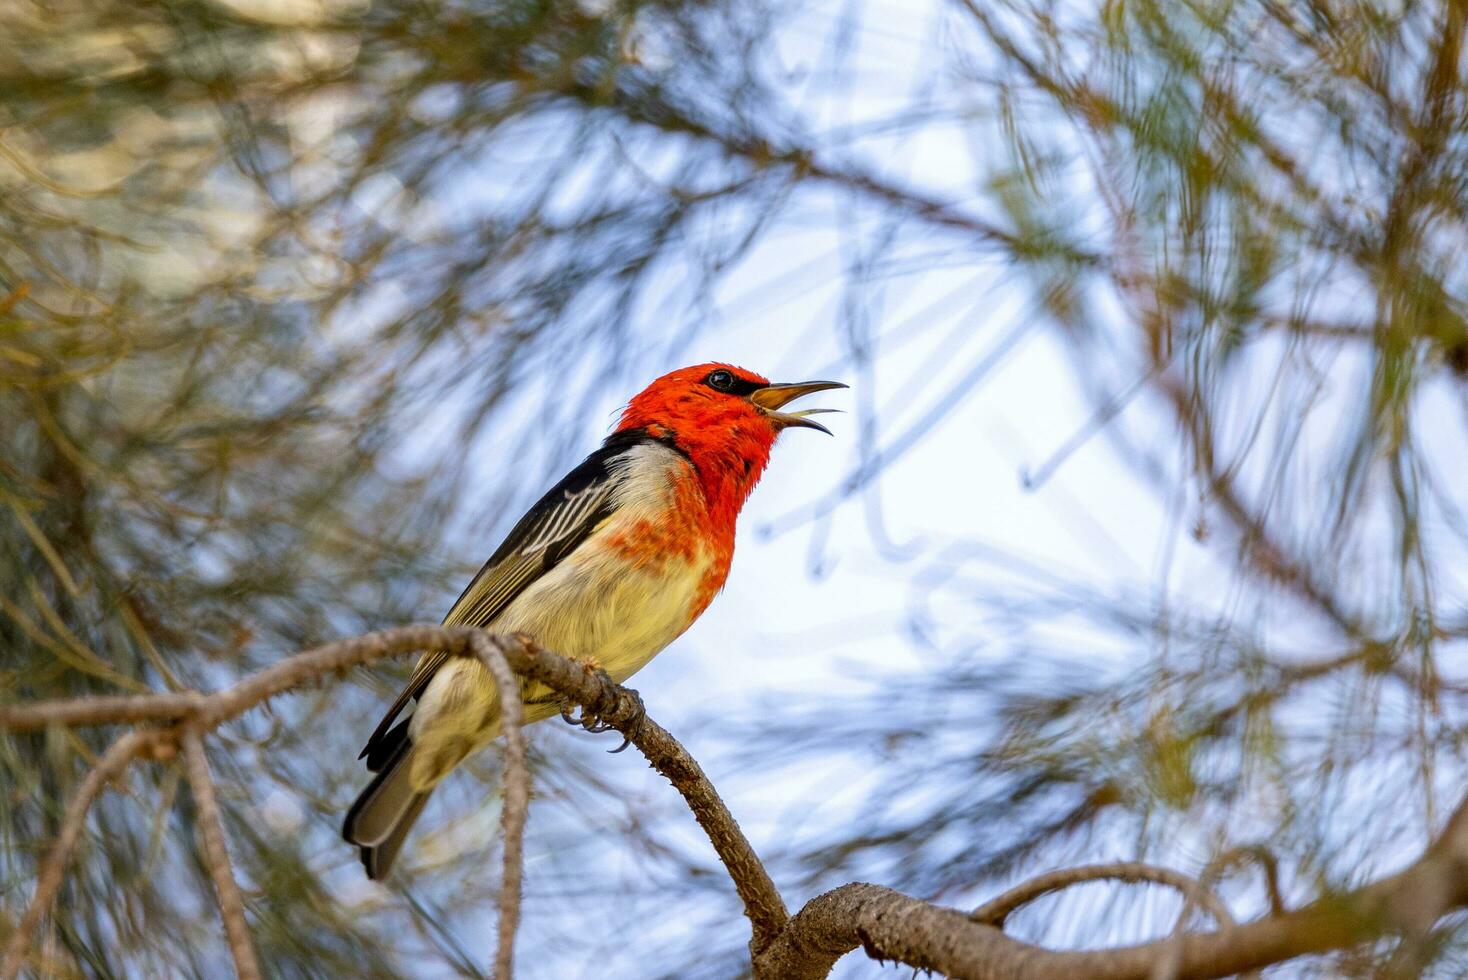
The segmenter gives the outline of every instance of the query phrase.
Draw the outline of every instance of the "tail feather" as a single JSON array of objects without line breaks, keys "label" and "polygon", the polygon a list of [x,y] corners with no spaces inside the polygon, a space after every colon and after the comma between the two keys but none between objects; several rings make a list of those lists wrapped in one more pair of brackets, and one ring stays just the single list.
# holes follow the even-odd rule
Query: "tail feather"
[{"label": "tail feather", "polygon": [[376,881],[386,877],[410,829],[430,796],[428,792],[416,793],[409,806],[387,837],[380,843],[374,846],[364,846],[360,848],[360,857],[369,879]]},{"label": "tail feather", "polygon": [[404,719],[391,729],[375,740],[368,743],[358,759],[365,759],[369,772],[378,773],[401,751],[401,744],[406,741],[411,744],[408,734],[411,717]]},{"label": "tail feather", "polygon": [[423,809],[429,793],[415,791],[409,779],[410,762],[413,746],[404,724],[389,735],[397,734],[391,745],[382,747],[375,761],[380,763],[375,777],[357,799],[347,814],[343,828],[343,838],[361,848],[361,857],[370,879],[379,880],[387,875],[408,831]]}]

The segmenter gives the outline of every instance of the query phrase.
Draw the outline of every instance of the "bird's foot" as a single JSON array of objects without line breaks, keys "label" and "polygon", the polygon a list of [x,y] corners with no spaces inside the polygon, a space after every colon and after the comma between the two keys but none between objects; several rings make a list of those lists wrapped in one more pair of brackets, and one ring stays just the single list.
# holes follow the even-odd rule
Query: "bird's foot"
[{"label": "bird's foot", "polygon": [[568,699],[563,699],[560,705],[560,717],[569,724],[580,727],[591,734],[601,734],[615,727],[602,721],[599,715]]},{"label": "bird's foot", "polygon": [[[604,721],[598,713],[568,700],[563,700],[560,706],[560,715],[565,722],[575,725],[592,734],[598,734],[616,730],[618,726]],[[646,717],[646,710],[638,691],[622,688],[633,699],[634,707],[632,715],[623,729],[624,740],[616,749],[610,750],[611,755],[625,750],[640,731]],[[611,684],[616,684],[599,666],[588,666]]]},{"label": "bird's foot", "polygon": [[627,749],[634,739],[640,734],[647,715],[645,706],[638,692],[631,689],[624,689],[634,702],[633,712],[623,731],[624,738],[622,742],[616,749],[610,750],[608,754],[617,754]]}]

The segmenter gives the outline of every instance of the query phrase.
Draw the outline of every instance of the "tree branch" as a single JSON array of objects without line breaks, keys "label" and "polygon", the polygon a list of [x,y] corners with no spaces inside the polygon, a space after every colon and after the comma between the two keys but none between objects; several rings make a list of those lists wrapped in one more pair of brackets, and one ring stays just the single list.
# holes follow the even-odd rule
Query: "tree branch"
[{"label": "tree branch", "polygon": [[170,721],[193,717],[203,728],[213,728],[268,699],[333,672],[444,644],[458,654],[464,652],[465,639],[437,626],[404,626],[331,643],[287,658],[247,677],[229,688],[207,695],[196,691],[128,696],[103,696],[0,706],[0,728],[15,732],[37,731],[52,725],[81,726],[152,721]]},{"label": "tree branch", "polygon": [[[523,832],[529,793],[517,682],[510,672],[545,684],[598,720],[623,733],[679,791],[725,865],[752,925],[751,952],[756,978],[824,978],[839,957],[860,946],[871,956],[961,978],[1057,978],[1085,976],[1102,980],[1148,980],[1160,969],[1181,980],[1229,976],[1305,955],[1346,948],[1389,934],[1424,935],[1448,912],[1468,904],[1468,800],[1461,804],[1443,832],[1418,861],[1397,874],[1343,895],[1327,896],[1304,908],[1233,927],[1223,906],[1189,878],[1144,865],[1120,864],[1056,871],[1019,886],[968,916],[873,884],[851,883],[813,899],[792,919],[762,863],[696,761],[670,734],[646,717],[639,697],[586,664],[537,648],[523,637],[502,637],[463,627],[410,626],[334,643],[283,660],[219,692],[82,699],[0,707],[0,730],[33,731],[50,726],[179,721],[172,728],[135,731],[118,738],[88,775],[67,809],[57,841],[41,867],[37,889],[0,962],[0,980],[13,980],[21,968],[33,933],[54,899],[90,806],[106,784],[145,750],[160,758],[182,738],[188,775],[199,804],[201,835],[240,976],[259,976],[228,859],[201,739],[204,732],[272,696],[348,667],[430,647],[481,659],[500,687],[506,740],[505,867],[500,900],[498,976],[510,977],[523,871]],[[1155,881],[1179,888],[1217,916],[1222,928],[1208,933],[1180,933],[1151,943],[1093,951],[1052,951],[1011,938],[993,924],[1045,891],[1100,878]]]},{"label": "tree branch", "polygon": [[15,980],[24,962],[31,939],[42,918],[51,907],[61,886],[67,864],[83,829],[88,811],[107,783],[124,771],[139,754],[152,747],[154,740],[152,733],[130,732],[116,739],[90,771],[67,806],[58,835],[39,872],[36,890],[21,920],[9,938],[0,967],[0,980]]},{"label": "tree branch", "polygon": [[1224,852],[1210,861],[1202,876],[1202,883],[1206,886],[1218,880],[1228,868],[1252,862],[1260,867],[1272,915],[1282,914],[1286,909],[1282,891],[1279,884],[1277,859],[1267,846],[1256,843],[1239,846]]},{"label": "tree branch", "polygon": [[95,697],[0,706],[0,728],[16,732],[37,731],[52,725],[74,726],[189,720],[203,728],[213,728],[263,701],[334,672],[422,649],[443,649],[457,655],[474,655],[471,645],[479,635],[496,648],[516,674],[542,682],[623,733],[682,795],[731,876],[752,925],[752,948],[763,948],[790,918],[774,883],[728,809],[695,760],[667,731],[646,716],[638,696],[614,683],[610,677],[579,662],[535,647],[522,637],[507,638],[464,627],[403,626],[329,644],[287,658],[249,676],[229,688],[207,695],[198,692],[114,697]]},{"label": "tree branch", "polygon": [[1002,928],[1009,915],[1019,908],[1047,894],[1084,882],[1103,880],[1117,880],[1129,883],[1153,883],[1169,886],[1181,892],[1189,901],[1206,909],[1220,926],[1233,926],[1235,922],[1230,912],[1218,897],[1191,877],[1167,868],[1136,862],[1118,862],[1107,864],[1082,866],[1048,872],[1024,882],[977,908],[970,916],[974,921]]},{"label": "tree branch", "polygon": [[[751,951],[760,949],[772,941],[790,918],[780,895],[763,864],[699,764],[673,736],[646,715],[639,696],[612,681],[606,673],[570,659],[538,649],[518,637],[512,642],[495,636],[515,672],[546,684],[623,734],[681,794],[732,879],[752,928]],[[452,643],[459,637],[477,632],[458,627],[443,630]]]},{"label": "tree branch", "polygon": [[515,937],[519,920],[523,870],[523,843],[530,793],[530,777],[526,757],[526,743],[522,727],[523,713],[519,684],[502,650],[483,633],[476,633],[469,640],[470,649],[495,679],[500,699],[502,733],[505,739],[504,765],[505,783],[502,828],[504,839],[502,878],[499,904],[498,941],[494,976],[499,980],[512,980]]},{"label": "tree branch", "polygon": [[785,980],[814,980],[825,977],[840,956],[859,947],[878,960],[898,960],[910,966],[970,980],[1031,978],[1045,980],[1082,976],[1095,980],[1150,980],[1160,967],[1179,980],[1228,977],[1306,955],[1346,948],[1392,933],[1422,936],[1445,914],[1468,903],[1468,802],[1465,798],[1443,832],[1418,861],[1399,873],[1343,895],[1327,896],[1299,910],[1208,933],[1187,933],[1144,944],[1093,951],[1053,951],[1012,939],[997,928],[974,921],[956,910],[939,907],[874,884],[847,884],[815,898],[796,914],[779,938],[755,958],[755,977]]},{"label": "tree branch", "polygon": [[196,727],[190,726],[184,730],[181,738],[185,771],[197,807],[199,832],[205,858],[214,886],[218,906],[235,966],[236,974],[241,980],[260,980],[261,974],[245,917],[243,900],[234,877],[225,841],[222,820],[200,733]]}]

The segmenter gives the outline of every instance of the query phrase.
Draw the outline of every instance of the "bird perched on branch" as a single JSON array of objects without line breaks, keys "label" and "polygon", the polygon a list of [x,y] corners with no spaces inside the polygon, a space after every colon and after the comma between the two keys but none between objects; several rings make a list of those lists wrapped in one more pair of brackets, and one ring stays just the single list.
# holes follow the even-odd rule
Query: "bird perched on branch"
[{"label": "bird perched on branch", "polygon": [[[732,365],[714,363],[685,368],[659,378],[631,400],[605,443],[549,490],[516,525],[451,608],[443,623],[525,634],[544,647],[605,670],[617,683],[626,680],[693,623],[723,586],[732,560],[737,515],[764,470],[778,433],[793,426],[830,432],[809,417],[826,410],[781,411],[794,398],[845,385],[823,381],[779,385]],[[499,702],[494,680],[476,659],[426,653],[361,753],[375,777],[349,810],[343,832],[346,841],[358,846],[369,878],[383,879],[433,788],[466,756],[489,743],[499,732]],[[526,723],[555,714],[561,707],[549,690],[522,682]]]}]

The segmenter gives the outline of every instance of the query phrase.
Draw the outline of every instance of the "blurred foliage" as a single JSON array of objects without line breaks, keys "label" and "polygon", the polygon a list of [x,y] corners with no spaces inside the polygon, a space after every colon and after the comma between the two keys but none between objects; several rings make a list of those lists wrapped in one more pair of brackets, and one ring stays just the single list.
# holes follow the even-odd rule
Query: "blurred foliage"
[{"label": "blurred foliage", "polygon": [[[967,400],[1020,337],[1045,329],[1071,359],[1094,420],[1030,479],[1037,490],[1085,440],[1101,433],[1170,517],[1172,536],[1151,587],[1101,589],[985,545],[981,518],[893,567],[913,597],[903,670],[869,671],[870,695],[765,706],[735,731],[722,760],[744,780],[846,772],[856,795],[838,818],[776,834],[775,877],[797,904],[816,888],[866,876],[945,902],[976,901],[1006,881],[1079,858],[1146,857],[1196,870],[1240,845],[1268,843],[1292,901],[1400,864],[1456,800],[1464,771],[1465,508],[1465,222],[1468,152],[1461,9],[1453,4],[1111,0],[1097,8],[1032,1],[936,3],[913,86],[862,82],[862,33],[909,24],[889,7],[693,3],[284,0],[9,3],[0,27],[0,689],[6,699],[220,685],[293,649],[381,625],[429,619],[494,537],[481,526],[581,450],[588,417],[718,317],[719,284],[756,249],[774,246],[795,290],[813,285],[785,235],[835,222],[843,239],[835,339],[867,400],[885,354],[932,325],[951,325],[958,377],[905,429],[884,428],[863,402],[857,467],[793,522],[818,526],[851,497],[864,501],[875,545],[896,555],[874,488],[878,477]],[[495,813],[481,782],[446,792],[457,819],[428,839],[394,891],[366,887],[335,833],[363,723],[392,685],[378,672],[232,725],[212,755],[262,956],[277,976],[478,975],[492,902]],[[539,769],[523,970],[531,977],[580,964],[632,976],[737,975],[744,939],[728,887],[671,804],[611,783],[567,738],[537,736],[556,764]],[[177,773],[156,766],[100,802],[44,951],[57,976],[218,975],[226,966]],[[0,741],[0,886],[11,909],[101,733]],[[1014,919],[1034,939],[1091,944],[1164,932],[1178,909],[1098,887],[1040,902]],[[883,319],[890,284],[937,266],[1002,276],[1030,300],[983,353],[955,353],[991,310],[935,297],[915,328]],[[945,179],[903,165],[945,134],[972,158]],[[859,127],[832,125],[828,106],[860,95],[897,104]],[[1293,970],[1371,976],[1395,951],[1386,947]],[[1229,870],[1225,891],[1241,915],[1267,907],[1248,866]],[[1468,945],[1457,927],[1440,936],[1433,970],[1460,976]],[[786,66],[787,35],[814,25],[814,68]]]},{"label": "blurred foliage", "polygon": [[[732,70],[703,38],[738,39],[719,11],[648,5],[585,10],[573,4],[127,3],[9,4],[1,14],[4,104],[0,111],[0,400],[4,685],[10,699],[219,685],[288,651],[379,625],[425,619],[463,570],[437,548],[471,488],[478,508],[507,500],[575,445],[557,419],[582,421],[589,400],[639,349],[623,336],[628,313],[682,225],[727,191],[699,180],[700,153],[690,153],[667,186],[627,166],[613,143],[618,70],[629,62],[635,29],[687,62],[680,84]],[[223,965],[206,911],[206,881],[189,848],[191,807],[170,789],[105,800],[94,814],[98,845],[70,885],[49,947],[55,971],[113,975],[216,974]],[[240,791],[231,828],[272,976],[379,975],[398,970],[415,952],[323,888],[322,867],[348,864],[320,838],[264,833]],[[78,772],[72,754],[96,752],[98,733],[4,742],[6,894],[20,895]],[[238,786],[254,785],[298,824],[301,802],[268,793],[273,782],[310,803],[322,829],[335,822],[339,802],[324,795],[346,767],[323,777],[309,721],[341,705],[324,699],[283,719],[241,726],[221,773]],[[545,432],[517,449],[521,463],[485,489],[466,465],[503,402],[555,375],[570,393],[544,412]],[[467,956],[423,925],[435,916],[414,912],[421,944],[452,962]],[[160,922],[191,928],[160,941]],[[737,219],[722,231],[737,249]]]},{"label": "blurred foliage", "polygon": [[[1027,481],[1037,490],[1090,437],[1102,432],[1168,511],[1173,529],[1150,589],[1096,588],[957,531],[915,582],[911,632],[926,670],[883,675],[860,705],[783,719],[760,739],[803,768],[822,744],[832,760],[865,754],[876,761],[872,792],[849,805],[858,816],[789,855],[811,890],[861,875],[962,904],[1043,869],[1098,857],[1146,856],[1199,871],[1238,848],[1265,844],[1282,864],[1291,903],[1394,869],[1435,830],[1463,792],[1468,594],[1458,573],[1468,541],[1463,475],[1468,339],[1464,273],[1468,100],[1462,76],[1464,9],[1454,4],[1108,2],[1095,12],[1050,3],[964,3],[952,19],[955,71],[974,99],[991,106],[1007,140],[1007,162],[990,155],[987,201],[1028,245],[1013,255],[1096,407],[1092,422]],[[1165,934],[1178,909],[1149,910],[1110,889],[1102,909],[1093,894],[1052,898],[1024,914],[1033,939],[1089,945]],[[1384,947],[1288,968],[1285,975],[1373,975],[1410,954]],[[1460,922],[1431,941],[1429,974],[1461,976],[1468,951]],[[1266,911],[1265,879],[1249,863],[1227,869],[1227,893],[1239,909]]]}]

